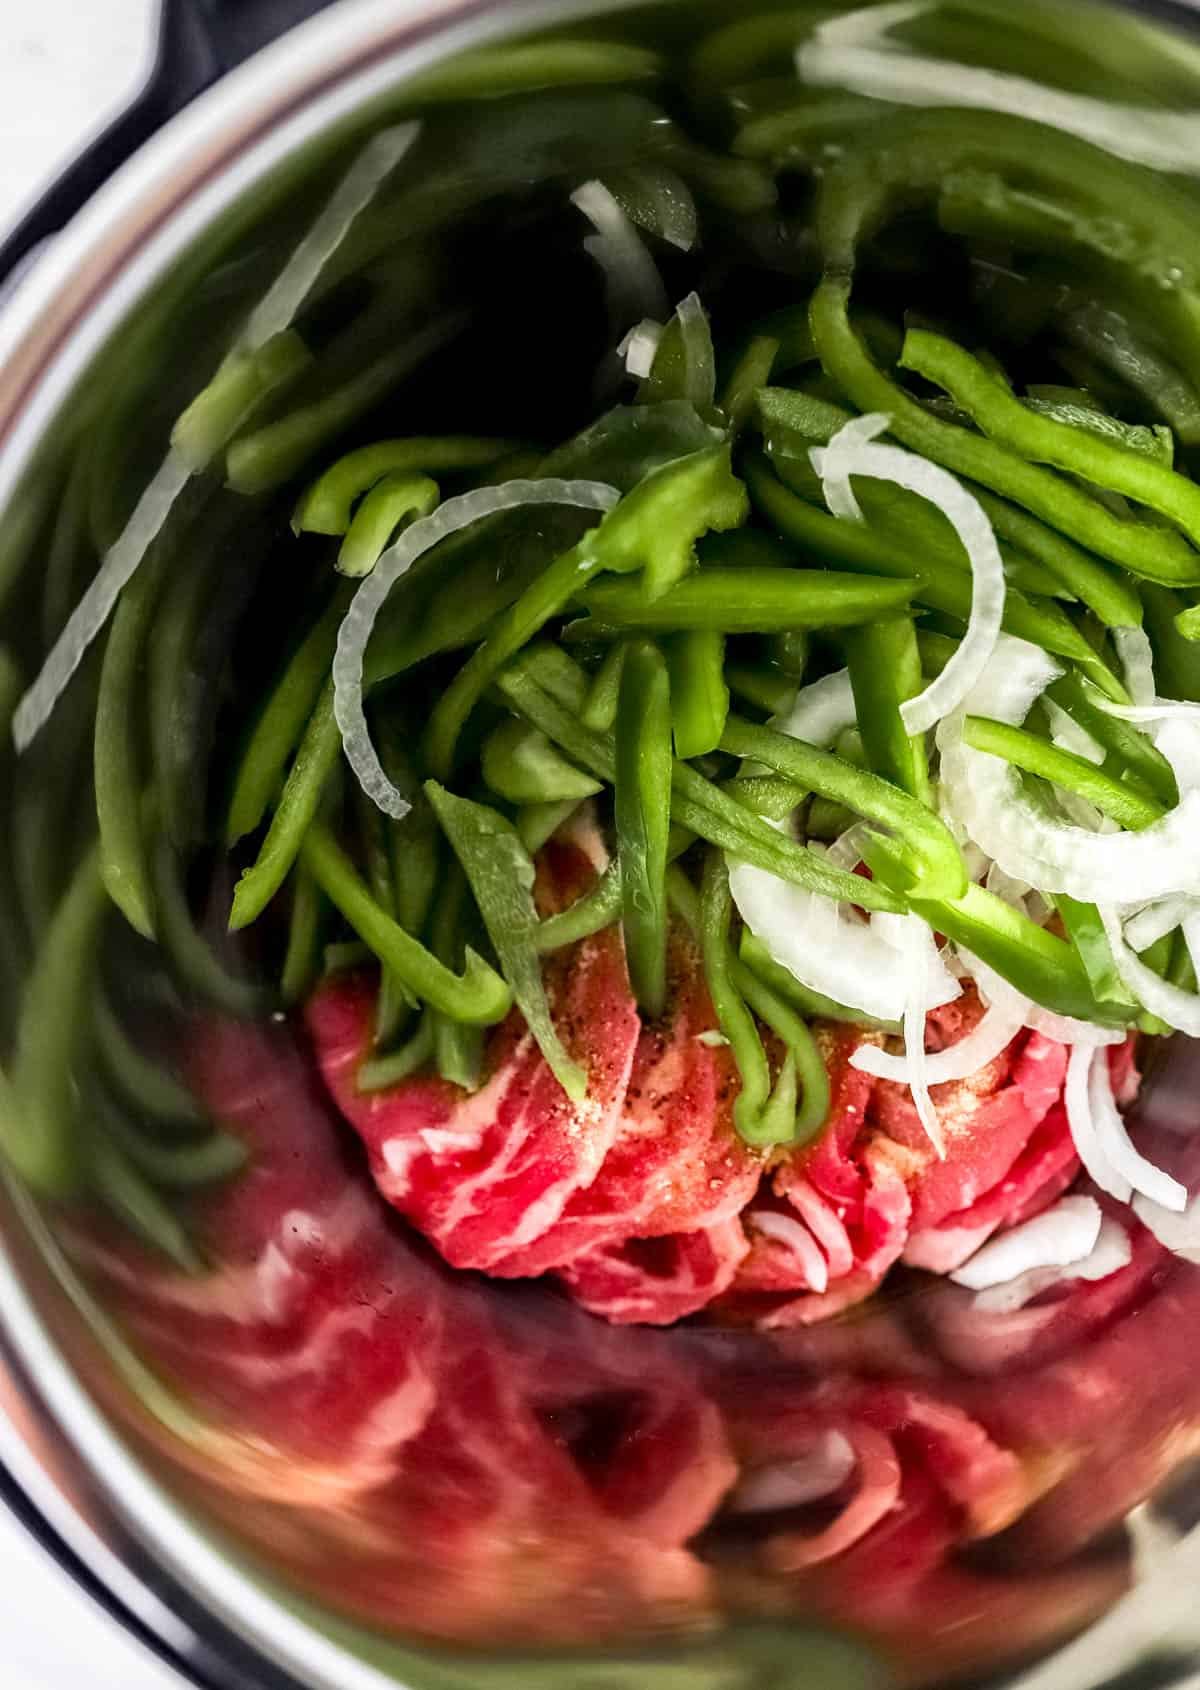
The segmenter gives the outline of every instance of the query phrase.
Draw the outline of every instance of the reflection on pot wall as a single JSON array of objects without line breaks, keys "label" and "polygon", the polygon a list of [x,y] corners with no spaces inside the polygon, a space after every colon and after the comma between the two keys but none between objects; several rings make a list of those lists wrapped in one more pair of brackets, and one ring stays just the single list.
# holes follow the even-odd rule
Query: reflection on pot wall
[{"label": "reflection on pot wall", "polygon": [[[1186,1490],[1200,1425],[1200,1381],[1183,1334],[1200,1299],[1187,1195],[1198,1183],[1186,1052],[1164,1040],[1170,998],[1134,1002],[1088,900],[1046,901],[970,840],[973,898],[917,882],[959,858],[921,760],[928,821],[897,881],[851,827],[864,814],[904,842],[901,775],[878,797],[857,631],[906,617],[917,694],[955,661],[982,577],[933,510],[861,491],[861,527],[836,519],[812,449],[903,376],[905,327],[946,329],[1026,412],[1185,473],[1200,435],[1199,247],[1189,171],[1197,81],[1192,49],[1124,15],[966,1],[850,15],[632,13],[454,60],[298,176],[223,218],[102,351],[13,502],[4,541],[3,700],[22,754],[6,756],[0,938],[6,957],[4,1147],[47,1224],[59,1287],[38,1300],[73,1364],[157,1476],[254,1569],[369,1633],[454,1653],[455,1684],[515,1673],[711,1674],[713,1683],[936,1681],[1026,1665],[1109,1611],[1192,1520]],[[1140,829],[1187,800],[1176,759],[1103,704],[1137,696],[1122,630],[1146,614],[1155,693],[1200,698],[1189,616],[1193,540],[1068,461],[1053,483],[1091,525],[1077,547],[1029,508],[981,493],[1008,572],[1005,629],[1066,671],[1043,738],[1124,782]],[[651,723],[657,660],[676,697],[674,834],[657,840],[670,915],[635,903],[619,757],[640,662]],[[789,923],[867,858],[824,942],[854,997],[850,1010],[755,916],[747,870],[799,890]],[[814,681],[850,709],[822,741],[810,783],[757,757]],[[934,1084],[926,1101],[902,1032],[914,1015],[885,922],[926,908],[935,983],[915,1007]],[[1138,951],[1181,1002],[1195,991],[1187,904]],[[896,402],[978,447],[989,429],[923,370]],[[708,743],[695,696],[683,745],[679,699],[714,652],[723,719]],[[1125,1185],[1080,1127],[1079,1072],[1121,1168],[1151,1169]],[[685,598],[704,579],[721,601],[715,649]],[[380,571],[372,644],[350,637]],[[880,978],[851,977],[868,932]],[[555,478],[555,500],[495,489]],[[948,464],[972,483],[994,459]]]}]

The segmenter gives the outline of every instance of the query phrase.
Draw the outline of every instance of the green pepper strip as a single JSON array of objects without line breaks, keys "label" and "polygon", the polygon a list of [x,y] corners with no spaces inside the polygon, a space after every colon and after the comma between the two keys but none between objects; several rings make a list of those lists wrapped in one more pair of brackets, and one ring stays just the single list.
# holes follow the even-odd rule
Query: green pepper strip
[{"label": "green pepper strip", "polygon": [[171,445],[184,459],[193,474],[200,474],[234,434],[272,394],[289,384],[311,360],[311,354],[295,330],[283,330],[252,352],[237,348],[225,358],[209,382],[179,417],[171,432]]},{"label": "green pepper strip", "polygon": [[193,920],[184,883],[182,865],[173,846],[162,836],[152,848],[151,867],[157,914],[159,943],[182,981],[204,1000],[239,1018],[252,1019],[275,1007],[271,994],[263,984],[230,972]]},{"label": "green pepper strip", "polygon": [[1036,415],[1094,436],[1146,457],[1169,469],[1174,463],[1174,437],[1170,429],[1160,424],[1150,425],[1125,423],[1092,404],[1082,405],[1056,398],[1041,398],[1028,394],[1020,403]]},{"label": "green pepper strip", "polygon": [[574,765],[544,735],[524,722],[512,719],[499,723],[485,741],[481,755],[481,768],[485,782],[499,796],[516,805],[570,802],[577,803],[601,790],[601,784]]},{"label": "green pepper strip", "polygon": [[1200,607],[1192,606],[1178,612],[1174,618],[1175,628],[1182,638],[1191,642],[1200,641]]},{"label": "green pepper strip", "polygon": [[594,677],[581,710],[581,719],[588,728],[602,732],[612,729],[616,719],[622,669],[626,647],[623,641],[617,640],[610,647]]},{"label": "green pepper strip", "polygon": [[135,1125],[101,1092],[93,1104],[100,1118],[101,1128],[131,1165],[156,1187],[174,1191],[186,1191],[227,1179],[244,1167],[248,1158],[248,1149],[245,1143],[234,1135],[221,1131],[210,1132],[201,1141],[164,1145],[155,1141]]},{"label": "green pepper strip", "polygon": [[294,653],[266,703],[239,762],[226,825],[226,843],[231,845],[258,827],[284,781],[285,768],[310,719],[328,677],[345,604],[344,594],[340,592]]},{"label": "green pepper strip", "polygon": [[451,1027],[459,1025],[438,1016],[436,1012],[427,1008],[421,1016],[411,1037],[395,1051],[369,1059],[360,1066],[355,1077],[355,1088],[361,1095],[388,1089],[432,1062],[435,1054],[435,1025],[442,1024]]},{"label": "green pepper strip", "polygon": [[280,979],[281,1000],[287,1008],[293,1008],[303,1001],[316,977],[319,967],[322,897],[314,879],[307,870],[301,869],[294,878],[286,948]]},{"label": "green pepper strip", "polygon": [[1120,1003],[1124,1000],[1125,990],[1116,966],[1097,907],[1094,903],[1081,902],[1060,893],[1053,900],[1067,934],[1083,965],[1095,996],[1099,999]]},{"label": "green pepper strip", "polygon": [[904,854],[917,864],[916,884],[923,898],[960,898],[967,888],[967,874],[958,845],[940,818],[922,803],[874,774],[858,769],[844,759],[769,728],[730,717],[720,747],[732,755],[761,762],[794,781],[895,832]]},{"label": "green pepper strip", "polygon": [[730,691],[740,699],[769,715],[779,714],[790,708],[796,698],[797,686],[794,681],[768,668],[742,664],[731,664],[726,667],[725,676]]},{"label": "green pepper strip", "polygon": [[[887,890],[828,865],[822,858],[779,833],[685,763],[676,761],[672,779],[672,819],[691,832],[792,883],[839,900],[852,900],[867,909],[903,910],[904,905]],[[593,734],[582,726],[574,715],[543,690],[521,659],[498,677],[498,686],[512,708],[561,744],[568,754],[610,784],[614,778],[615,757],[612,737]]]},{"label": "green pepper strip", "polygon": [[89,1135],[86,1152],[87,1170],[91,1185],[117,1219],[145,1243],[163,1254],[185,1273],[198,1274],[204,1271],[205,1264],[182,1223],[116,1145],[101,1132]]},{"label": "green pepper strip", "polygon": [[502,666],[536,635],[548,619],[560,612],[598,572],[609,569],[623,574],[643,569],[646,597],[659,597],[695,564],[695,543],[702,533],[739,526],[746,518],[748,503],[744,486],[731,472],[729,446],[712,446],[669,463],[645,476],[578,544],[548,567],[498,619],[492,630],[438,700],[431,715],[427,741],[429,763],[435,774],[445,779],[452,768],[459,736],[469,715]]},{"label": "green pepper strip", "polygon": [[895,1032],[900,1032],[900,1024],[877,1021],[860,1010],[843,1005],[805,986],[782,965],[776,962],[763,942],[747,929],[743,929],[739,950],[741,962],[778,996],[807,1018],[878,1027]]},{"label": "green pepper strip", "polygon": [[[945,389],[990,439],[1033,463],[1045,463],[1110,491],[1118,492],[1155,511],[1182,529],[1194,543],[1200,543],[1200,488],[1161,463],[1088,431],[1033,412],[1016,398],[1008,387],[967,351],[945,337],[925,330],[911,329],[906,336],[900,364]],[[1140,575],[1143,571],[1139,545],[1128,546],[1128,535],[1116,560]],[[1200,580],[1200,558],[1192,563],[1190,576],[1168,569],[1167,580]],[[1060,510],[1054,520],[1057,526],[1065,526],[1066,511]],[[1074,531],[1087,540],[1086,531],[1071,524]]]},{"label": "green pepper strip", "polygon": [[803,631],[776,634],[770,637],[767,648],[772,665],[794,683],[802,682],[807,671],[811,652],[811,643],[809,633]]},{"label": "green pepper strip", "polygon": [[443,346],[459,326],[460,318],[448,316],[402,335],[396,349],[375,358],[359,373],[317,400],[233,441],[226,454],[227,485],[238,493],[249,496],[275,489],[296,474],[314,453],[380,402],[402,379]]},{"label": "green pepper strip", "polygon": [[[910,907],[935,931],[972,952],[1033,1001],[1057,1013],[1106,1025],[1125,1025],[1138,1013],[1134,1007],[1097,1000],[1075,947],[1035,924],[1021,912],[973,883],[959,899],[923,899],[909,894]],[[894,845],[876,835],[864,843],[864,857],[874,874],[898,890],[912,887],[913,874]]]},{"label": "green pepper strip", "polygon": [[98,995],[93,1006],[92,1027],[96,1053],[105,1076],[122,1099],[145,1117],[171,1127],[194,1128],[205,1125],[208,1117],[188,1088],[160,1064],[149,1057],[134,1043],[106,997]]},{"label": "green pepper strip", "polygon": [[749,342],[730,373],[718,404],[728,420],[731,436],[736,439],[752,414],[757,394],[770,380],[780,346],[779,340],[763,335],[755,335]]},{"label": "green pepper strip", "polygon": [[193,558],[190,568],[173,570],[153,614],[153,636],[147,647],[148,682],[146,712],[149,730],[151,775],[159,821],[180,848],[196,841],[201,777],[197,769],[196,706],[213,683],[209,676],[200,681],[194,665],[200,627],[213,593],[212,573]]},{"label": "green pepper strip", "polygon": [[510,822],[493,809],[452,794],[433,781],[426,782],[425,791],[470,884],[504,976],[532,1034],[551,1069],[569,1097],[578,1102],[587,1094],[587,1072],[567,1052],[553,1024],[536,946],[538,919],[533,897],[534,865]]},{"label": "green pepper strip", "polygon": [[304,837],[301,855],[324,892],[379,960],[401,978],[417,997],[452,1018],[470,1024],[490,1025],[504,1018],[512,1004],[512,993],[503,979],[473,951],[468,950],[463,975],[455,975],[379,907],[324,824],[315,820]]},{"label": "green pepper strip", "polygon": [[776,994],[758,976],[735,959],[732,972],[734,984],[754,1014],[770,1028],[784,1045],[790,1062],[794,1063],[801,1102],[794,1112],[791,1137],[793,1143],[809,1140],[822,1128],[829,1114],[831,1091],[828,1069],[811,1030],[790,1005]]},{"label": "green pepper strip", "polygon": [[[482,1027],[465,1025],[430,1009],[426,1014],[431,1029],[433,1064],[441,1078],[470,1092],[477,1090],[481,1077],[486,1032]],[[448,865],[438,902],[430,924],[430,949],[451,970],[461,968],[466,950],[468,921],[472,903],[467,877],[458,861],[452,857]],[[409,1057],[419,1052],[421,1047],[419,1027],[410,1044]]]},{"label": "green pepper strip", "polygon": [[[796,1085],[795,1058],[789,1051],[773,1086],[769,1064],[755,1021],[734,980],[734,962],[729,937],[732,905],[723,853],[710,849],[706,855],[698,915],[698,928],[707,984],[721,1030],[729,1041],[742,1083],[733,1108],[734,1123],[742,1139],[753,1146],[768,1146],[792,1140],[795,1132]],[[680,890],[680,876],[673,879],[677,897]]]},{"label": "green pepper strip", "polygon": [[1178,785],[1171,765],[1150,739],[1133,725],[1110,714],[1100,706],[1080,674],[1069,672],[1050,685],[1046,693],[1104,748],[1106,755],[1103,767],[1105,772],[1119,779],[1135,781],[1168,809],[1179,803]]},{"label": "green pepper strip", "polygon": [[1090,299],[1069,306],[1061,317],[1061,327],[1067,338],[1087,355],[1094,358],[1163,416],[1183,445],[1200,444],[1200,395],[1179,370],[1138,332],[1123,314]]},{"label": "green pepper strip", "polygon": [[901,717],[901,705],[922,691],[924,683],[915,626],[911,618],[897,618],[850,631],[843,639],[859,728],[869,766],[878,774],[924,804],[932,808],[932,793],[924,735],[909,735]]},{"label": "green pepper strip", "polygon": [[108,894],[136,931],[148,939],[154,935],[154,918],[147,843],[143,831],[142,779],[139,766],[140,714],[134,703],[146,641],[164,580],[166,553],[157,546],[121,594],[104,654],[96,705],[93,756],[95,797],[100,837],[100,872]]},{"label": "green pepper strip", "polygon": [[[357,818],[368,887],[377,904],[393,920],[399,919],[393,876],[393,860],[389,845],[387,824],[382,813],[355,783],[352,793],[352,802]],[[408,1012],[418,1007],[417,1001],[402,979],[385,966],[382,970],[375,1010],[375,1043],[381,1047],[389,1043],[402,1024]]]},{"label": "green pepper strip", "polygon": [[1142,588],[1148,630],[1154,650],[1156,682],[1163,697],[1200,702],[1200,654],[1193,643],[1182,636],[1177,626],[1178,615],[1184,608],[1184,602],[1179,595],[1166,588],[1148,585]]},{"label": "green pepper strip", "polygon": [[398,474],[385,477],[366,494],[355,513],[339,552],[336,567],[341,575],[357,579],[370,574],[400,525],[410,518],[416,520],[430,515],[440,501],[440,490],[437,483],[427,476]]},{"label": "green pepper strip", "polygon": [[[1031,463],[1007,447],[934,416],[874,366],[848,319],[849,279],[830,273],[818,286],[812,302],[812,324],[824,367],[863,410],[888,413],[891,433],[904,444],[947,469],[1013,500],[1099,555],[1123,566],[1135,575],[1177,584],[1200,583],[1200,557],[1179,534],[1117,518],[1079,487],[1048,470]],[[1016,406],[1029,427],[1058,428]],[[1096,452],[1103,450],[1101,441],[1087,443]],[[1136,460],[1145,473],[1156,467]]]},{"label": "green pepper strip", "polygon": [[519,838],[530,855],[534,855],[558,829],[579,808],[578,801],[568,799],[557,802],[538,803],[522,806],[518,811],[514,819]]},{"label": "green pepper strip", "polygon": [[666,895],[667,841],[671,818],[672,740],[671,703],[667,664],[658,648],[646,641],[631,642],[623,666],[615,734],[614,811],[621,871],[623,930],[631,983],[641,1010],[655,1019],[665,1006],[667,930]]},{"label": "green pepper strip", "polygon": [[19,1174],[40,1195],[68,1197],[78,1188],[80,1172],[74,1068],[87,1026],[87,994],[107,901],[99,870],[98,853],[93,848],[78,869],[51,920],[26,986],[17,1027],[9,1105],[5,1110],[3,1147]]},{"label": "green pepper strip", "polygon": [[450,436],[395,439],[376,442],[343,455],[304,492],[296,506],[291,525],[295,532],[312,532],[335,537],[345,535],[351,524],[355,504],[378,483],[391,476],[435,475],[491,466],[518,450],[518,442],[501,439]]},{"label": "green pepper strip", "polygon": [[[786,539],[822,562],[833,560],[847,568],[912,580],[913,599],[965,622],[970,614],[971,588],[970,575],[940,558],[924,555],[916,563],[910,553],[867,524],[846,523],[806,502],[781,481],[763,454],[747,453],[742,468],[755,505]],[[1050,603],[1036,604],[1010,589],[1005,597],[1004,630],[1078,664],[1107,695],[1122,703],[1128,700],[1122,685],[1066,616]]]},{"label": "green pepper strip", "polygon": [[1162,818],[1167,810],[1154,799],[1143,796],[1082,757],[1060,748],[1024,728],[978,716],[967,716],[963,726],[963,741],[975,750],[996,756],[1021,769],[1079,795],[1128,829],[1141,829]]},{"label": "green pepper strip", "polygon": [[682,582],[654,602],[646,603],[635,583],[600,582],[584,594],[582,601],[588,611],[607,624],[649,631],[714,629],[727,633],[765,633],[810,628],[854,626],[906,607],[916,583],[825,572],[746,568],[708,568]]},{"label": "green pepper strip", "polygon": [[341,743],[333,708],[333,682],[326,681],[297,752],[267,834],[254,864],[243,872],[234,893],[229,923],[231,931],[240,930],[258,917],[279,890],[295,862],[305,836],[317,812],[322,792],[339,759]]},{"label": "green pepper strip", "polygon": [[701,629],[674,635],[664,645],[669,670],[675,753],[684,760],[707,755],[717,748],[729,708],[729,693],[724,674],[725,635],[718,630]]},{"label": "green pepper strip", "polygon": [[1111,568],[1035,517],[980,487],[971,487],[999,539],[1010,542],[1047,569],[1060,584],[1094,612],[1107,627],[1141,626],[1143,610],[1136,588]]}]

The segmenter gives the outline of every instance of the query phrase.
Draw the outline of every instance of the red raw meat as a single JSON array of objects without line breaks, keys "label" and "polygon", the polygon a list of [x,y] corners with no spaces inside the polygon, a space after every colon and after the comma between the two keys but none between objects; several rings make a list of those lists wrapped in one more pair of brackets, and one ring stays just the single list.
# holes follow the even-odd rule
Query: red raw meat
[{"label": "red raw meat", "polygon": [[638,1237],[583,1255],[561,1271],[562,1281],[582,1307],[616,1324],[666,1325],[699,1311],[728,1289],[749,1246],[737,1216],[702,1230],[643,1238]]},{"label": "red raw meat", "polygon": [[[490,1040],[485,1059],[486,1083],[474,1095],[436,1077],[417,1077],[382,1093],[358,1094],[353,1078],[370,1047],[375,989],[365,978],[335,980],[317,992],[308,1007],[307,1019],[324,1078],[344,1115],[366,1143],[375,1180],[385,1197],[428,1236],[451,1265],[510,1275],[506,1260],[553,1225],[574,1193],[592,1184],[615,1137],[641,1027],[629,989],[619,931],[607,929],[554,956],[546,968],[547,996],[563,1043],[588,1074],[588,1095],[578,1105],[565,1096],[516,1010]],[[544,906],[562,907],[587,891],[596,876],[591,858],[582,845],[566,838],[547,847],[539,861],[539,889]]]},{"label": "red raw meat", "polygon": [[397,1452],[425,1425],[434,1401],[433,1373],[442,1337],[442,1306],[437,1272],[414,1257],[399,1254],[386,1216],[363,1188],[305,1064],[284,1033],[233,1023],[212,1024],[195,1046],[191,1068],[197,1092],[223,1127],[245,1138],[253,1157],[242,1176],[195,1207],[192,1224],[216,1270],[198,1279],[182,1275],[126,1238],[93,1228],[73,1235],[74,1249],[105,1281],[110,1299],[132,1332],[210,1422],[194,1453],[205,1471],[215,1462],[244,1490],[295,1502],[350,1495],[377,1486],[393,1473]]}]

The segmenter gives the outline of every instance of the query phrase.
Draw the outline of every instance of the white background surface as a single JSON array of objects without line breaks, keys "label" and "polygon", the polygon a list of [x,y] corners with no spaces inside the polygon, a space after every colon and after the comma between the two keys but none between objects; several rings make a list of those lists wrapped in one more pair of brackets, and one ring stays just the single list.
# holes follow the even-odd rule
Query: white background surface
[{"label": "white background surface", "polygon": [[[151,59],[155,0],[0,0],[0,228],[7,227],[60,167],[137,88]],[[115,1626],[24,1533],[0,1504],[0,1683],[4,1690],[180,1690],[181,1682]]]}]

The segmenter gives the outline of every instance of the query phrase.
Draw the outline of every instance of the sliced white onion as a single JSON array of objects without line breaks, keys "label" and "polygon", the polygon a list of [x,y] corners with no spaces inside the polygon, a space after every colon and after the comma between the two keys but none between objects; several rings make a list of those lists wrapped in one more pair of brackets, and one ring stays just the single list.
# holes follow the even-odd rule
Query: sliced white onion
[{"label": "sliced white onion", "polygon": [[1126,942],[1117,911],[1114,907],[1101,905],[1099,911],[1120,978],[1127,988],[1144,1007],[1168,1025],[1193,1037],[1200,1037],[1200,996],[1176,986],[1163,979],[1141,961]]},{"label": "sliced white onion", "polygon": [[1022,1309],[1037,1296],[1061,1284],[1076,1281],[1096,1282],[1107,1278],[1129,1265],[1133,1256],[1128,1231],[1110,1216],[1104,1216],[1094,1248],[1084,1259],[1061,1267],[1033,1268],[1009,1281],[978,1292],[971,1305],[977,1313],[1008,1314]]},{"label": "sliced white onion", "polygon": [[888,38],[891,30],[930,9],[922,0],[901,0],[897,3],[874,6],[834,18],[818,26],[795,53],[799,78],[811,85],[836,87],[896,104],[958,107],[1009,113],[1085,139],[1119,157],[1156,168],[1196,174],[1200,155],[1200,117],[1191,110],[1166,110],[1105,100],[1057,89],[1019,75],[920,54]]},{"label": "sliced white onion", "polygon": [[382,183],[413,145],[421,127],[414,121],[382,130],[364,146],[262,300],[250,315],[239,341],[242,350],[256,350],[289,326],[319,278],[327,262],[345,238],[352,224],[373,198]]},{"label": "sliced white onion", "polygon": [[335,713],[346,756],[365,793],[387,814],[402,819],[411,806],[386,775],[372,744],[363,706],[363,671],[365,654],[379,611],[392,588],[420,556],[451,534],[497,512],[529,505],[558,504],[606,513],[621,497],[616,489],[599,481],[546,479],[516,480],[474,490],[443,502],[432,514],[413,523],[382,556],[356,593],[340,627],[333,667]]},{"label": "sliced white onion", "polygon": [[[925,1057],[925,1076],[928,1086],[969,1078],[1000,1055],[1025,1026],[1025,1006],[993,1005],[989,1006],[973,1030],[954,1044]],[[863,1045],[851,1055],[851,1066],[876,1077],[905,1084],[910,1083],[908,1059],[884,1051],[873,1045]]]},{"label": "sliced white onion", "polygon": [[1114,629],[1112,635],[1114,646],[1125,675],[1125,683],[1134,706],[1148,706],[1155,703],[1157,692],[1154,674],[1153,648],[1143,627],[1127,626]]},{"label": "sliced white onion", "polygon": [[1139,1193],[1133,1200],[1132,1207],[1140,1220],[1167,1249],[1194,1260],[1200,1259],[1200,1197],[1190,1198],[1183,1211],[1173,1211]]},{"label": "sliced white onion", "polygon": [[663,323],[648,318],[644,318],[628,331],[617,348],[619,355],[623,358],[627,374],[638,380],[645,380],[650,374],[664,329]]},{"label": "sliced white onion", "polygon": [[1200,703],[1165,699],[1157,699],[1142,705],[1124,705],[1105,696],[1092,693],[1097,706],[1116,718],[1137,724],[1171,720],[1180,720],[1200,725]]},{"label": "sliced white onion", "polygon": [[[1132,1185],[1113,1169],[1104,1153],[1092,1112],[1090,1089],[1090,1079],[1094,1061],[1098,1054],[1094,1047],[1079,1045],[1072,1048],[1068,1063],[1064,1099],[1072,1140],[1083,1167],[1096,1185],[1119,1202],[1128,1202],[1132,1194]],[[1106,1062],[1101,1054],[1097,1060]]]},{"label": "sliced white onion", "polygon": [[714,404],[716,380],[715,354],[709,320],[698,294],[694,290],[678,303],[675,314],[680,323],[685,367],[684,390],[686,396],[702,413]]},{"label": "sliced white onion", "polygon": [[635,227],[608,188],[596,178],[584,183],[571,194],[571,200],[594,227],[596,234],[585,239],[584,248],[603,270],[606,278],[610,305],[614,318],[623,322],[647,317],[660,320],[668,316],[669,304],[659,271]]},{"label": "sliced white onion", "polygon": [[945,1143],[939,1118],[929,1090],[925,1044],[926,1026],[926,1002],[929,992],[928,949],[923,939],[931,936],[927,927],[917,916],[906,917],[907,935],[903,950],[906,965],[907,991],[903,1020],[903,1033],[909,1088],[918,1116],[940,1159],[945,1159]]},{"label": "sliced white onion", "polygon": [[[1187,1188],[1143,1157],[1131,1142],[1115,1100],[1106,1054],[1084,1046],[1073,1050],[1068,1068],[1067,1101],[1069,1125],[1081,1160],[1094,1181],[1119,1201],[1127,1201],[1131,1192],[1139,1192],[1172,1211],[1180,1212],[1187,1206]],[[1081,1074],[1086,1068],[1086,1107],[1082,1107]],[[1078,1119],[1082,1136],[1075,1131]],[[1084,1052],[1077,1065],[1078,1051]]]},{"label": "sliced white onion", "polygon": [[772,718],[771,726],[780,732],[819,748],[828,748],[841,732],[857,723],[856,707],[848,670],[841,669],[801,688],[789,710]]},{"label": "sliced white onion", "polygon": [[1105,834],[1053,819],[1026,793],[1018,772],[1002,758],[973,750],[962,741],[962,717],[971,712],[1018,725],[1059,670],[1044,653],[1026,642],[1002,634],[993,657],[959,713],[943,722],[938,735],[943,793],[948,808],[976,842],[1009,873],[1049,893],[1063,892],[1082,900],[1113,904],[1128,900],[1130,887],[1146,900],[1200,888],[1200,865],[1193,842],[1200,834],[1200,790],[1184,793],[1178,806],[1159,821],[1138,832]]},{"label": "sliced white onion", "polygon": [[1048,715],[1054,744],[1062,749],[1077,755],[1098,766],[1105,762],[1106,754],[1104,747],[1066,711],[1051,699],[1045,699],[1044,706]]},{"label": "sliced white onion", "polygon": [[834,1429],[821,1433],[804,1456],[785,1458],[749,1472],[740,1480],[724,1505],[728,1513],[743,1514],[770,1512],[799,1507],[831,1495],[842,1487],[854,1471],[856,1459],[853,1447],[843,1434]]},{"label": "sliced white onion", "polygon": [[1131,949],[1140,955],[1166,935],[1180,926],[1187,917],[1196,913],[1198,907],[1197,900],[1183,895],[1175,896],[1151,902],[1124,924],[1124,939]]},{"label": "sliced white onion", "polygon": [[1099,1237],[1103,1215],[1099,1204],[1089,1196],[1065,1197],[1035,1217],[989,1241],[966,1262],[949,1276],[954,1282],[977,1291],[1001,1285],[1030,1270],[1065,1267],[1083,1260],[1091,1253]]},{"label": "sliced white onion", "polygon": [[808,1229],[797,1219],[777,1211],[752,1211],[751,1219],[754,1229],[763,1236],[782,1246],[792,1254],[801,1265],[809,1287],[817,1294],[822,1294],[828,1289],[828,1266],[824,1256]]},{"label": "sliced white onion", "polygon": [[826,448],[813,448],[810,455],[835,515],[848,515],[859,510],[848,481],[854,475],[893,483],[924,498],[942,512],[955,531],[967,555],[972,575],[972,602],[964,636],[944,670],[920,694],[904,703],[900,713],[909,734],[923,733],[959,706],[978,680],[993,653],[1000,631],[1007,589],[1002,560],[991,524],[979,503],[948,471],[900,447],[872,444],[873,435],[885,431],[891,419],[880,413],[854,419],[835,434]]},{"label": "sliced white onion", "polygon": [[959,954],[986,1005],[1022,1010],[1024,1016],[1023,1025],[1061,1044],[1110,1045],[1124,1042],[1126,1034],[1123,1030],[1108,1028],[1062,1015],[1044,1008],[1026,997],[995,971],[965,949],[960,949]]},{"label": "sliced white onion", "polygon": [[[124,587],[133,577],[193,472],[184,455],[172,447],[137,503],[122,532],[111,547],[13,715],[12,734],[17,753],[23,752],[43,727],[90,646],[105,625]],[[379,132],[358,155],[262,300],[252,311],[232,350],[254,352],[288,327],[347,230],[419,134],[419,124],[407,123]]]}]

